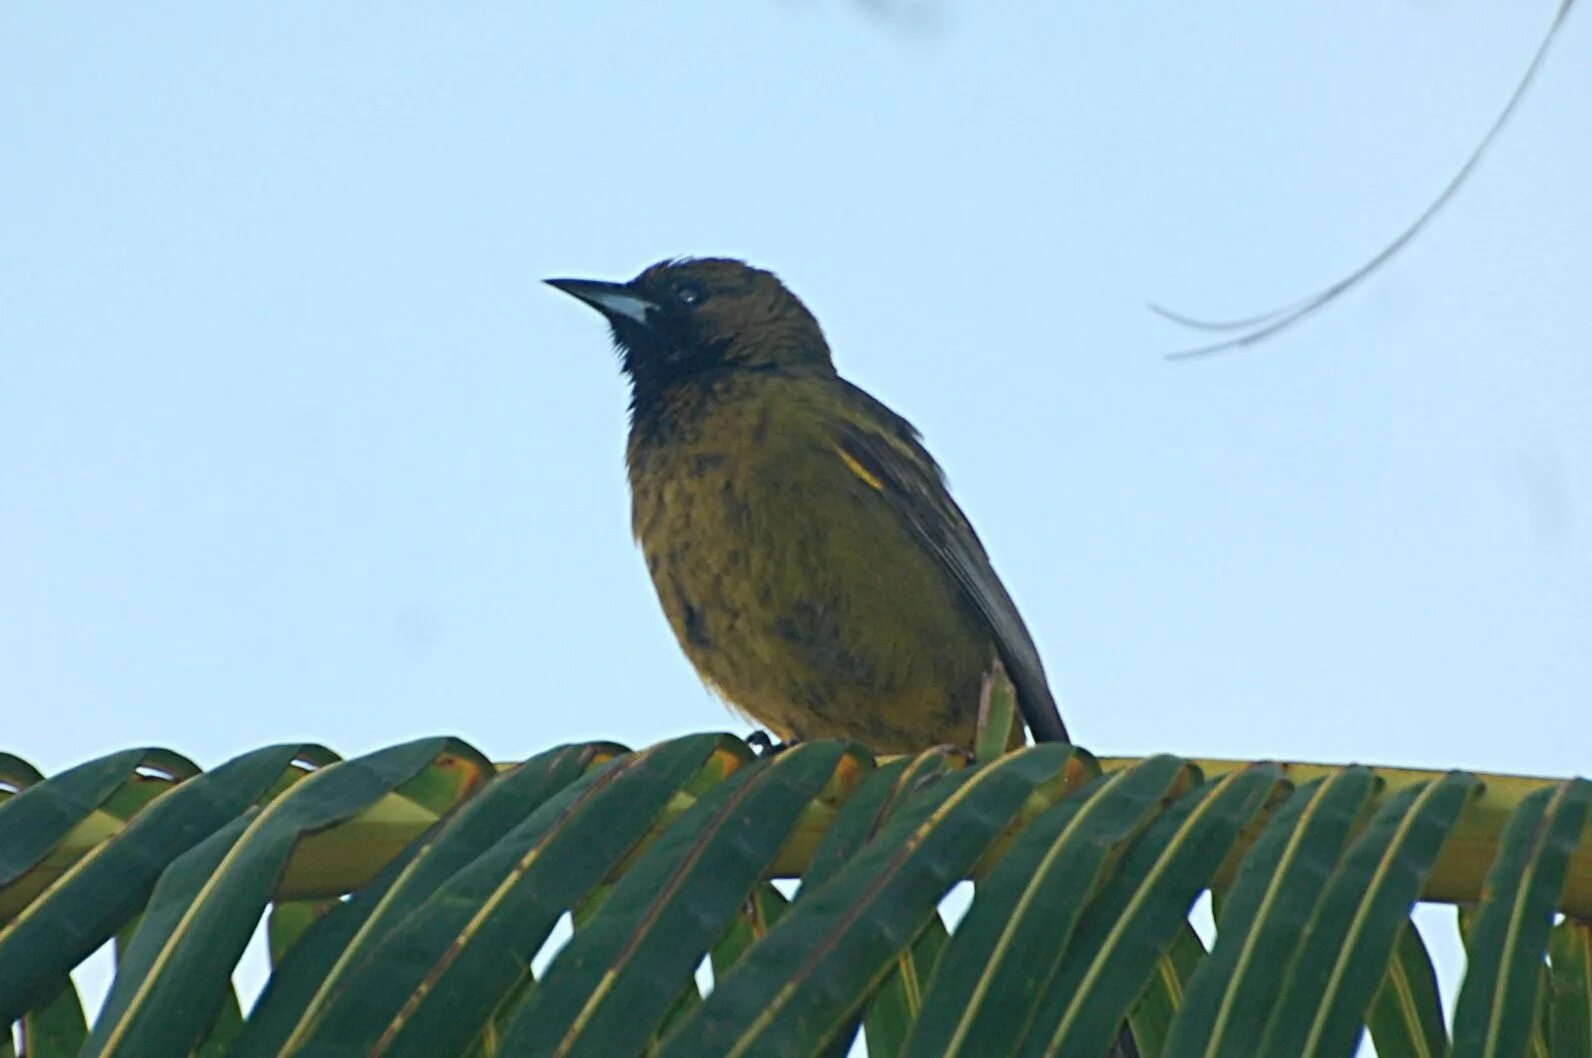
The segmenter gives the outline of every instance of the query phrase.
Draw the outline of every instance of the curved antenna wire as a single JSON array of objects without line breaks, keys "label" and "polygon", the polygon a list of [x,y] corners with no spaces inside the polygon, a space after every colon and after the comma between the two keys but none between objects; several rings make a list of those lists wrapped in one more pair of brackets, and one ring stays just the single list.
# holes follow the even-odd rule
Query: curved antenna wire
[{"label": "curved antenna wire", "polygon": [[1411,242],[1457,194],[1513,115],[1541,68],[1552,43],[1558,35],[1575,0],[1562,0],[1542,41],[1515,89],[1486,134],[1440,194],[1416,220],[1382,250],[1353,272],[1318,292],[1278,309],[1243,319],[1228,321],[1205,320],[1172,311],[1153,303],[1148,306],[1152,312],[1194,329],[1213,331],[1250,330],[1244,334],[1206,345],[1164,354],[1166,360],[1177,361],[1201,358],[1251,345],[1278,333],[1321,310],[1376,271]]},{"label": "curved antenna wire", "polygon": [[1243,330],[1259,326],[1295,309],[1311,299],[1305,298],[1283,307],[1249,317],[1227,320],[1213,320],[1185,314],[1156,302],[1148,302],[1146,306],[1149,311],[1170,321],[1191,329],[1213,331],[1224,331]]}]

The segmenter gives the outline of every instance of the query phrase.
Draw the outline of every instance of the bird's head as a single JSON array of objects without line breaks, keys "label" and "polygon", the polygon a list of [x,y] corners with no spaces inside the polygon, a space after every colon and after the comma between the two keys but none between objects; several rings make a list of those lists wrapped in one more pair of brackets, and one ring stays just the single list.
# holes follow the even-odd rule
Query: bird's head
[{"label": "bird's head", "polygon": [[832,370],[828,347],[816,320],[799,299],[771,273],[729,258],[672,259],[655,264],[627,283],[555,278],[546,282],[592,306],[607,319],[638,400],[705,372],[738,369],[759,370],[798,367]]}]

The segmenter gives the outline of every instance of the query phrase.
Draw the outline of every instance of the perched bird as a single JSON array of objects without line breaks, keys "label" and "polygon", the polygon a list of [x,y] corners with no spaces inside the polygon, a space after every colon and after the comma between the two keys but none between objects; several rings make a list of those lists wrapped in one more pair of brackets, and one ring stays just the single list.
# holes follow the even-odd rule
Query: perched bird
[{"label": "perched bird", "polygon": [[660,261],[626,284],[566,278],[547,281],[605,315],[631,385],[628,467],[633,503],[633,528],[671,628],[699,675],[730,704],[787,742],[820,737],[849,737],[882,752],[908,752],[946,743],[972,748],[983,677],[999,659],[1017,691],[1020,713],[1036,740],[1068,740],[1034,643],[969,522],[949,495],[940,470],[908,421],[838,375],[819,324],[803,303],[771,273],[728,258]]}]

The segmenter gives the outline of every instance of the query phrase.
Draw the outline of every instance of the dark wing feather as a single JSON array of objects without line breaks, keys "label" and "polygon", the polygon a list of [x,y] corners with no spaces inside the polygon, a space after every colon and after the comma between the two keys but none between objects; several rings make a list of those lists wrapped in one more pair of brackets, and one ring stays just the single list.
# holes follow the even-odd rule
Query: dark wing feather
[{"label": "dark wing feather", "polygon": [[949,494],[940,469],[921,444],[918,433],[910,423],[855,386],[842,382],[848,413],[841,425],[840,450],[878,481],[880,493],[903,520],[915,537],[952,577],[967,600],[982,617],[996,643],[999,655],[1017,692],[1019,708],[1036,741],[1070,741],[1047,682],[1038,652],[1010,596],[1005,590],[971,524]]}]

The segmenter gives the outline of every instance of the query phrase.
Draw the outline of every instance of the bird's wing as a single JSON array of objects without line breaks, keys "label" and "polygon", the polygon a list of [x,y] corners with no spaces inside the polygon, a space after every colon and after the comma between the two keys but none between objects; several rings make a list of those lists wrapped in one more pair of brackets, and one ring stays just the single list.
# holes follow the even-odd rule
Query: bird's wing
[{"label": "bird's wing", "polygon": [[839,455],[856,475],[873,487],[899,515],[914,536],[952,577],[965,597],[983,619],[996,642],[998,652],[1017,693],[1020,710],[1036,741],[1070,741],[1046,679],[1039,654],[1010,596],[1006,592],[972,526],[950,495],[939,467],[923,447],[913,425],[858,388],[844,382],[847,410],[840,427]]}]

